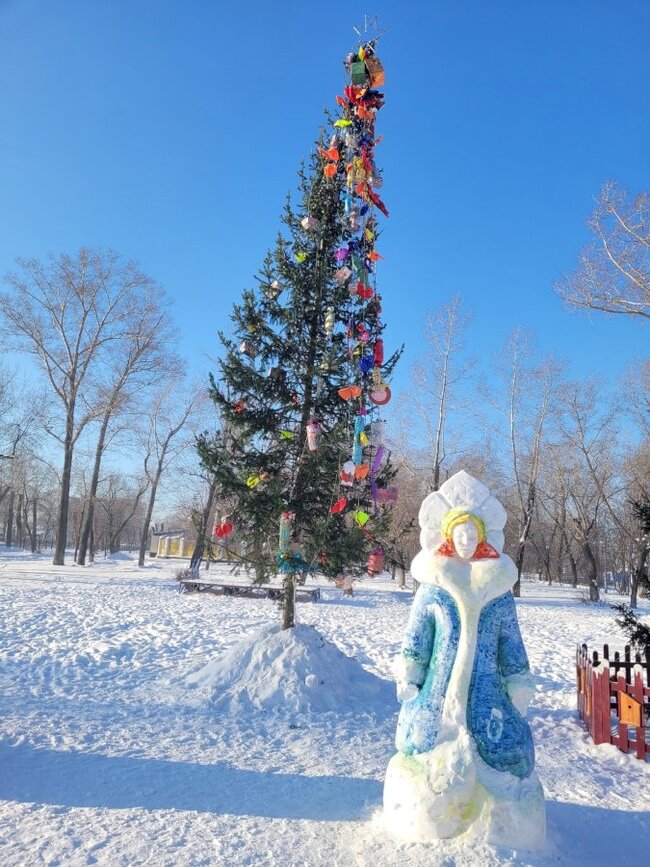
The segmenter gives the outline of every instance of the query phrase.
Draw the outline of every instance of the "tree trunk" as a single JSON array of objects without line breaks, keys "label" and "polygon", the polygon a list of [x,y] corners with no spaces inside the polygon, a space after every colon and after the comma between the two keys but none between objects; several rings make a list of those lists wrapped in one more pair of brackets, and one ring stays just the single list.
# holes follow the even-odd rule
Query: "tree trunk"
[{"label": "tree trunk", "polygon": [[397,588],[405,588],[405,569],[403,565],[399,565],[396,572],[397,578]]},{"label": "tree trunk", "polygon": [[67,540],[68,519],[72,463],[74,443],[73,437],[74,415],[74,405],[70,405],[68,409],[66,423],[66,434],[64,444],[64,458],[62,471],[55,550],[53,560],[53,565],[65,565],[65,551]]},{"label": "tree trunk", "polygon": [[37,498],[35,495],[32,500],[32,526],[33,530],[31,538],[31,549],[32,553],[36,553],[37,549],[38,542],[37,535]]},{"label": "tree trunk", "polygon": [[649,552],[649,548],[642,548],[639,550],[637,562],[632,570],[630,598],[630,608],[636,608],[638,601],[638,588],[641,581],[645,576],[645,563]]},{"label": "tree trunk", "polygon": [[535,483],[531,481],[528,487],[526,506],[523,514],[524,520],[523,525],[518,544],[516,556],[517,578],[512,590],[513,596],[520,597],[521,593],[521,576],[524,560],[527,541],[530,531],[534,511],[536,492],[536,487]]},{"label": "tree trunk", "polygon": [[598,602],[600,598],[598,583],[598,573],[597,564],[590,546],[588,542],[584,542],[582,546],[583,553],[586,561],[587,571],[587,576],[589,584],[589,597],[591,602]]},{"label": "tree trunk", "polygon": [[9,492],[9,497],[7,513],[7,519],[5,533],[5,543],[6,547],[11,547],[13,539],[14,508],[15,493],[13,489]]},{"label": "tree trunk", "polygon": [[101,462],[104,450],[107,431],[112,409],[110,407],[104,414],[99,433],[96,449],[92,476],[89,491],[86,517],[84,523],[80,541],[77,561],[79,565],[85,565],[89,542],[94,516],[94,508],[99,479]]},{"label": "tree trunk", "polygon": [[206,504],[201,514],[200,526],[196,527],[197,531],[197,539],[193,554],[190,561],[190,569],[198,568],[203,557],[204,553],[210,517],[217,488],[217,479],[214,475],[209,490]]},{"label": "tree trunk", "polygon": [[295,626],[295,591],[296,583],[294,574],[286,574],[283,579],[282,591],[282,606],[281,629],[286,630]]},{"label": "tree trunk", "polygon": [[140,545],[138,563],[140,567],[144,566],[146,551],[149,540],[149,529],[153,512],[158,485],[161,473],[161,465],[159,462],[159,468],[152,486],[144,521],[143,526]]},{"label": "tree trunk", "polygon": [[18,547],[23,548],[23,526],[22,519],[23,499],[23,495],[19,493],[18,498],[15,520],[16,524],[16,538]]}]

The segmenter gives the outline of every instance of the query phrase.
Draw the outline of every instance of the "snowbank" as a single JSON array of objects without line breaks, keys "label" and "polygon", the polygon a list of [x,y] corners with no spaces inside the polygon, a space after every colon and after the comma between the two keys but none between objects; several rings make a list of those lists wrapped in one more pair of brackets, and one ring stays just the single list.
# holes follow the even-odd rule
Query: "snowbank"
[{"label": "snowbank", "polygon": [[395,703],[393,685],[362,668],[356,660],[346,655],[326,639],[312,626],[300,624],[283,632],[278,625],[268,625],[235,645],[220,658],[209,663],[185,680],[188,686],[210,690],[213,707],[233,710],[244,709],[293,713],[324,712],[363,712],[384,715]]}]

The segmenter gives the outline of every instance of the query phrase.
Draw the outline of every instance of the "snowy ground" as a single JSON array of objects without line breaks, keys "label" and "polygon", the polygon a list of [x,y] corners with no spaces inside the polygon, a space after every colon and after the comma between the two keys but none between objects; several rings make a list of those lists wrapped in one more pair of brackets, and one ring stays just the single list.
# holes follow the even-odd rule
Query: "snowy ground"
[{"label": "snowy ground", "polygon": [[[383,775],[391,754],[397,708],[390,685],[384,684],[385,704],[345,711],[307,711],[299,703],[288,713],[212,703],[200,679],[226,651],[243,638],[277,620],[276,604],[266,600],[179,594],[173,578],[175,563],[154,563],[140,571],[130,559],[103,561],[89,567],[51,567],[49,560],[13,551],[0,555],[0,865],[15,865],[193,865],[372,865],[378,867],[421,865],[602,865],[646,862],[650,827],[650,764],[589,742],[575,713],[574,650],[577,641],[621,647],[624,642],[608,608],[581,605],[569,589],[526,584],[517,610],[539,689],[531,714],[540,774],[548,801],[548,841],[545,851],[531,855],[456,840],[429,847],[396,843],[383,833],[380,816]],[[367,579],[349,600],[327,588],[319,604],[299,604],[299,617],[375,676],[388,680],[412,598],[389,582]]]}]

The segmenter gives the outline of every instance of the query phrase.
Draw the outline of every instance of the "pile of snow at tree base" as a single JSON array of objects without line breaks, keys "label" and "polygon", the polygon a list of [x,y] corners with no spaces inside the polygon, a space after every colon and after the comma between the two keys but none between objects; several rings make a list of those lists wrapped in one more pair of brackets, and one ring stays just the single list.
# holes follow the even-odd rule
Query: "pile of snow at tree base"
[{"label": "pile of snow at tree base", "polygon": [[392,684],[363,669],[361,665],[324,638],[313,626],[298,623],[294,629],[281,631],[279,624],[265,626],[186,679],[189,687],[198,686],[211,690],[214,709],[275,711],[281,714],[338,711],[373,712],[382,717],[394,700],[394,689]]},{"label": "pile of snow at tree base", "polygon": [[412,598],[384,576],[357,584],[354,598],[345,600],[335,588],[324,587],[321,602],[298,604],[299,631],[280,636],[276,603],[267,600],[178,593],[175,562],[150,562],[140,570],[134,560],[101,561],[86,567],[51,567],[49,558],[2,550],[0,557],[0,863],[5,867],[32,865],[174,865],[279,865],[373,865],[610,865],[622,861],[645,864],[650,833],[650,764],[591,743],[575,714],[575,641],[622,647],[624,641],[607,606],[583,606],[572,589],[525,582],[517,610],[538,690],[529,714],[548,808],[548,840],[538,853],[499,849],[462,837],[428,846],[398,842],[387,836],[380,820],[383,779],[394,745],[397,704],[391,683],[391,665],[402,637]]}]

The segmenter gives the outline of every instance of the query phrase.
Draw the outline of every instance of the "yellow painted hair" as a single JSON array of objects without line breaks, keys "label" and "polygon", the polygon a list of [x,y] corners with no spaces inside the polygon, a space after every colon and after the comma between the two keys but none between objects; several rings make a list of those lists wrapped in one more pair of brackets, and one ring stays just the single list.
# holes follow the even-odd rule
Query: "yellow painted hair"
[{"label": "yellow painted hair", "polygon": [[486,531],[484,522],[480,517],[462,509],[455,508],[446,513],[442,523],[441,531],[445,538],[451,540],[453,531],[455,527],[463,523],[470,521],[476,526],[479,536],[479,541],[484,541],[486,538]]}]

